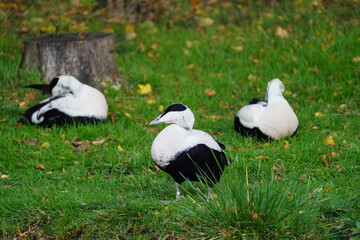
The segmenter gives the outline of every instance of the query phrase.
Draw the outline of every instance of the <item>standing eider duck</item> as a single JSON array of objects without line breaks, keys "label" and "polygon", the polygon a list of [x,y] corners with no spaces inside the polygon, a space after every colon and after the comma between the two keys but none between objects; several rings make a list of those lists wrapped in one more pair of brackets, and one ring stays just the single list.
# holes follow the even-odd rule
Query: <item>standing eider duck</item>
[{"label": "standing eider duck", "polygon": [[295,134],[298,128],[299,123],[296,115],[287,101],[282,95],[284,91],[284,84],[278,79],[272,79],[267,86],[267,94],[264,102],[257,99],[251,100],[250,104],[243,107],[236,114],[234,122],[235,124],[235,130],[241,134],[247,136],[253,136],[262,139],[269,139],[267,138],[278,140],[284,137],[291,136]]},{"label": "standing eider duck", "polygon": [[176,200],[181,199],[180,186],[185,180],[196,181],[205,181],[211,187],[218,182],[224,169],[228,163],[228,159],[224,151],[224,145],[216,141],[208,134],[202,131],[193,129],[193,125],[195,120],[193,113],[188,107],[181,103],[176,103],[171,105],[160,115],[156,119],[149,124],[152,125],[163,123],[169,123],[171,124],[161,131],[154,140],[151,149],[151,155],[156,165],[161,169],[172,176],[176,184]]},{"label": "standing eider duck", "polygon": [[51,80],[50,84],[30,85],[25,87],[38,89],[43,92],[50,93],[51,97],[44,100],[34,106],[29,108],[19,122],[23,124],[29,124],[50,127],[56,124],[60,125],[62,124],[85,123],[90,122],[94,123],[102,121],[105,121],[108,111],[108,106],[104,95],[98,90],[88,85],[82,83],[74,77],[65,75],[61,75]]}]

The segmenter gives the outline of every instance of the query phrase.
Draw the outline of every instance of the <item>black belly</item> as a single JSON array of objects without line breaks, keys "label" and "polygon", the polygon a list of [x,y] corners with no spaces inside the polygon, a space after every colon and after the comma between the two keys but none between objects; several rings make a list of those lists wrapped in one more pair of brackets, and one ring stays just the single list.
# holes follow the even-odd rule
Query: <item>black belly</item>
[{"label": "black belly", "polygon": [[218,182],[221,176],[224,169],[228,163],[227,158],[224,152],[220,152],[209,148],[209,147],[204,144],[200,144],[188,150],[178,154],[166,167],[161,167],[162,170],[170,174],[176,182],[180,184],[185,180],[196,181],[204,181],[211,186]]},{"label": "black belly", "polygon": [[235,130],[241,134],[241,135],[246,136],[250,136],[255,137],[261,140],[264,140],[269,138],[269,136],[264,133],[257,127],[252,128],[248,128],[241,124],[240,119],[237,117],[239,116],[235,116],[234,122],[235,128]]},{"label": "black belly", "polygon": [[[48,127],[52,127],[54,125],[73,124],[78,123],[82,124],[89,123],[97,123],[102,121],[104,120],[99,119],[89,116],[90,117],[84,116],[71,116],[55,108],[48,111],[43,114],[44,120],[36,125]],[[40,109],[45,105],[54,100],[61,97],[60,95],[59,97],[55,97],[50,99],[50,100],[43,103],[38,104],[30,108],[25,112],[23,117],[19,120],[20,123],[25,124],[36,124],[31,121],[31,118],[34,112],[38,111]]]}]

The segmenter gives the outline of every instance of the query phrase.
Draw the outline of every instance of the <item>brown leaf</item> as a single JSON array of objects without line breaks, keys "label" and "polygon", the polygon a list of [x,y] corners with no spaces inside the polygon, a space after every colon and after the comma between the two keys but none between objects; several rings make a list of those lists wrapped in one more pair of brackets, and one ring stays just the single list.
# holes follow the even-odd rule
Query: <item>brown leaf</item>
[{"label": "brown leaf", "polygon": [[42,199],[43,202],[48,202],[49,200],[47,196],[44,196]]},{"label": "brown leaf", "polygon": [[38,139],[36,138],[34,139],[30,141],[29,141],[25,139],[25,143],[29,146],[35,146],[38,141]]},{"label": "brown leaf", "polygon": [[25,110],[27,106],[27,105],[26,101],[23,101],[19,103],[19,107],[23,110]]},{"label": "brown leaf", "polygon": [[306,174],[302,174],[304,175],[301,175],[299,181],[302,182],[306,179],[307,175]]},{"label": "brown leaf", "polygon": [[45,166],[42,164],[36,164],[36,169],[45,170]]},{"label": "brown leaf", "polygon": [[25,93],[26,98],[28,98],[30,100],[34,100],[36,97],[36,93],[33,91],[32,91],[28,93]]},{"label": "brown leaf", "polygon": [[205,90],[205,94],[209,96],[213,96],[217,94],[216,93],[215,90],[207,89]]}]

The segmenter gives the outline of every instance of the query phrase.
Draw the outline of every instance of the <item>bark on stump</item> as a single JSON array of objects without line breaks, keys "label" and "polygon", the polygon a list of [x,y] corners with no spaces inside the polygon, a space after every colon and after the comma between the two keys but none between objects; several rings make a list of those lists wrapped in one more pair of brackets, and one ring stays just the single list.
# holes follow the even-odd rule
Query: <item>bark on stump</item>
[{"label": "bark on stump", "polygon": [[77,33],[54,36],[42,36],[29,39],[24,41],[24,48],[23,57],[19,68],[34,69],[38,71],[45,77],[45,81],[49,82],[58,75],[71,75],[84,83],[96,86],[100,86],[102,81],[115,80],[119,78],[115,61],[114,51],[115,47],[115,35],[106,33],[92,33],[76,34]]}]

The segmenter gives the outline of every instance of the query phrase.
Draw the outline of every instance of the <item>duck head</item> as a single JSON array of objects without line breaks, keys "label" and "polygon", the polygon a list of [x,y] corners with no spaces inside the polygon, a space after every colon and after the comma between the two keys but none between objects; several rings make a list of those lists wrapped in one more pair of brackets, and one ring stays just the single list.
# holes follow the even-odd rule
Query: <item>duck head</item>
[{"label": "duck head", "polygon": [[172,123],[177,125],[189,131],[191,130],[194,124],[195,120],[194,115],[190,109],[185,105],[181,103],[175,103],[171,105],[162,113],[154,120],[149,124],[152,125],[163,123]]},{"label": "duck head", "polygon": [[39,84],[29,85],[25,87],[41,90],[44,93],[50,94],[53,96],[61,95],[62,94],[71,92],[75,92],[81,87],[82,83],[74,77],[69,75],[61,75],[56,77],[51,80],[50,84]]},{"label": "duck head", "polygon": [[270,99],[277,96],[281,96],[285,89],[284,85],[281,80],[280,80],[276,78],[268,82],[267,89],[267,94],[265,98],[266,101],[270,101],[268,100]]}]

